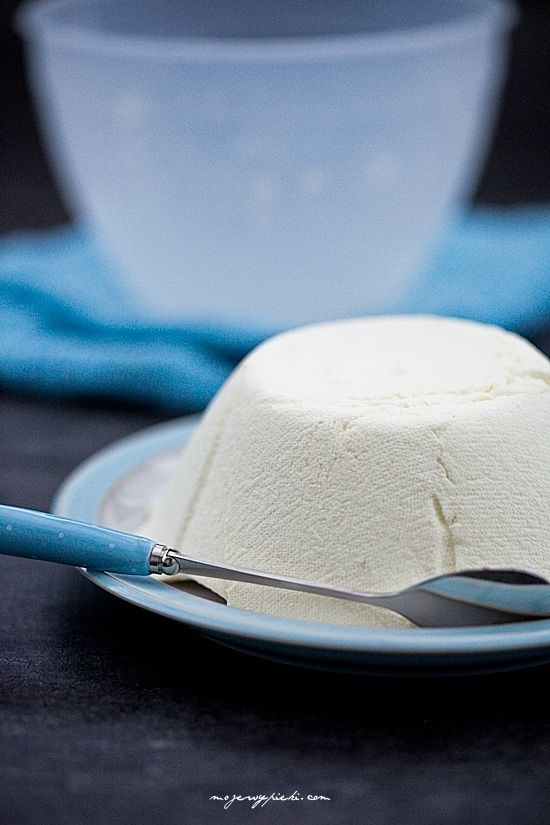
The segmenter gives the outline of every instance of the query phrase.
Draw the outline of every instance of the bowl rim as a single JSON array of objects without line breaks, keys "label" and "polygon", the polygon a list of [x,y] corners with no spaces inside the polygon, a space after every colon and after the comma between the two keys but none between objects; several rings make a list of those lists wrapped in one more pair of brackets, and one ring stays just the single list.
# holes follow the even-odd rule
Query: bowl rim
[{"label": "bowl rim", "polygon": [[375,32],[314,36],[220,38],[216,37],[163,37],[99,31],[74,22],[55,21],[55,15],[67,9],[97,4],[97,0],[28,0],[15,12],[14,23],[16,30],[27,40],[44,39],[75,51],[106,53],[139,59],[196,61],[224,60],[241,61],[329,59],[434,50],[458,42],[478,39],[487,33],[495,33],[509,30],[518,22],[519,14],[515,0],[468,0],[473,7],[449,22],[417,25],[395,31],[383,30]]}]

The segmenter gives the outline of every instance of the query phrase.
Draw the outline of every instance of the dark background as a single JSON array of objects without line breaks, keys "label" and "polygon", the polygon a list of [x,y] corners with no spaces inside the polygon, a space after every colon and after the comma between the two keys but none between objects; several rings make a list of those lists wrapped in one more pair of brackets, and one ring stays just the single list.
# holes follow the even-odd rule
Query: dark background
[{"label": "dark background", "polygon": [[[121,602],[93,587],[73,570],[37,562],[0,558],[0,825],[134,825],[233,822],[391,825],[445,823],[546,823],[550,818],[550,667],[484,678],[412,680],[357,678],[279,666],[233,653],[195,636],[178,625]],[[0,396],[0,502],[47,510],[57,487],[69,471],[102,445],[161,419],[154,411],[90,402],[39,400],[2,392]],[[550,14],[547,2],[523,2],[524,20],[514,33],[511,69],[493,148],[475,198],[478,202],[508,205],[550,200],[550,132],[548,94],[550,71]],[[54,225],[68,219],[40,148],[24,83],[20,46],[8,27],[16,2],[0,5],[0,147],[0,231]],[[286,792],[294,790],[331,796],[331,803],[273,805],[252,812],[241,805],[225,812],[207,800],[211,794]],[[543,321],[535,342],[548,352],[549,333]]]}]

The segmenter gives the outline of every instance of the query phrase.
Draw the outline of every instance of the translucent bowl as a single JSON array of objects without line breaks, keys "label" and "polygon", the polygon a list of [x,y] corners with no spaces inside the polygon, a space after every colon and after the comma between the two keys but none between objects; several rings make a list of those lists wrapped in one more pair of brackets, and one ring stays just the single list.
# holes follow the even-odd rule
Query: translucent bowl
[{"label": "translucent bowl", "polygon": [[70,206],[89,226],[147,312],[159,317],[218,320],[276,327],[391,309],[409,286],[452,210],[463,202],[475,181],[487,143],[503,72],[507,33],[514,19],[514,7],[497,0],[394,0],[377,0],[351,5],[325,0],[279,0],[278,4],[244,0],[207,4],[201,0],[52,0],[24,6],[18,23],[28,42],[29,69],[49,147]]}]

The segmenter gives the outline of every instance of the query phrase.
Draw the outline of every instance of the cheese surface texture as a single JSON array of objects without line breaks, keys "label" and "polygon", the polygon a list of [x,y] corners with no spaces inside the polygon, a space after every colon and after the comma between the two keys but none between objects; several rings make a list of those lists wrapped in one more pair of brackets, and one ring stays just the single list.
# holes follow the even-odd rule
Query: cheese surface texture
[{"label": "cheese surface texture", "polygon": [[[550,361],[523,339],[499,328],[465,321],[425,316],[390,316],[330,323],[306,327],[274,337],[255,349],[236,369],[209,406],[192,438],[184,447],[176,472],[161,496],[142,532],[189,555],[358,589],[388,591],[443,572],[476,567],[521,567],[550,577]],[[259,586],[197,577],[198,581],[225,598],[230,606],[293,618],[363,625],[408,626],[406,621],[388,611],[339,600]]]}]

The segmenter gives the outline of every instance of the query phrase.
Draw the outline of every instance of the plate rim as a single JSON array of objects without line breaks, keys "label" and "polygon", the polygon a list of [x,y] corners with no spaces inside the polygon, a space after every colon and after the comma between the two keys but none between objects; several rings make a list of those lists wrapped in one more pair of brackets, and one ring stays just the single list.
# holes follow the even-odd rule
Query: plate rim
[{"label": "plate rim", "polygon": [[[89,579],[103,589],[131,603],[190,626],[201,632],[248,639],[263,643],[283,644],[305,649],[347,653],[381,654],[404,656],[451,656],[513,653],[550,647],[550,619],[537,620],[522,629],[516,624],[504,624],[493,627],[428,629],[364,627],[355,625],[331,624],[292,619],[247,611],[204,600],[190,594],[183,594],[149,577],[126,576],[77,568]],[[200,421],[201,415],[193,415],[150,426],[115,441],[92,454],[74,469],[60,485],[51,505],[51,511],[57,515],[84,521],[99,521],[100,508],[105,497],[116,483],[146,460],[184,443]]]}]

